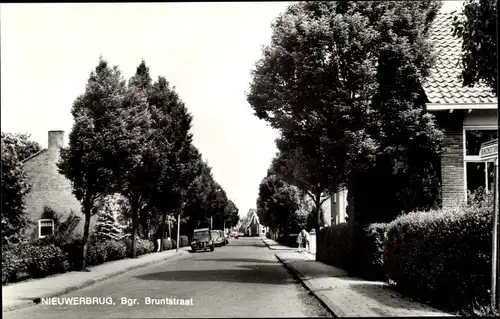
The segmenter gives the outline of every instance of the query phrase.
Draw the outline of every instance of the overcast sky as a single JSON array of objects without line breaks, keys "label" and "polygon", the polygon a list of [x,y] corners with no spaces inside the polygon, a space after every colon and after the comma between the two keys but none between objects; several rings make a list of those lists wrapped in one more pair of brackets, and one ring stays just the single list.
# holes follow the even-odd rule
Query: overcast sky
[{"label": "overcast sky", "polygon": [[[192,130],[195,144],[212,166],[214,176],[238,207],[242,216],[255,206],[259,185],[276,151],[274,140],[276,135],[264,122],[257,119],[245,98],[254,62],[260,57],[262,45],[269,43],[271,32],[269,23],[292,2],[202,3],[185,3],[57,4],[1,4],[0,11],[1,35],[1,120],[2,132],[26,132],[43,147],[47,147],[47,130],[64,130],[67,136],[72,126],[71,106],[76,97],[84,92],[89,73],[96,67],[100,54],[113,65],[118,65],[127,79],[132,75],[143,57],[154,80],[159,75],[165,76],[175,87],[194,117]],[[442,11],[449,11],[457,7],[457,1],[447,1]]]}]

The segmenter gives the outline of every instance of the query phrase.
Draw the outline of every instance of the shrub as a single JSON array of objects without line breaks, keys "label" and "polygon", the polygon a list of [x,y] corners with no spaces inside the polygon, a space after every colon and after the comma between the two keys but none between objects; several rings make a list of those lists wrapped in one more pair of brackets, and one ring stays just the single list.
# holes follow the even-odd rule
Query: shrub
[{"label": "shrub", "polygon": [[424,302],[430,302],[437,306],[455,310],[476,303],[487,303],[488,299],[489,277],[491,265],[491,244],[492,212],[491,205],[475,203],[473,207],[416,213],[412,213],[398,218],[389,224],[388,228],[384,261],[384,268],[389,278],[395,282],[398,289],[409,296]]},{"label": "shrub", "polygon": [[347,269],[350,261],[350,251],[349,247],[350,233],[348,223],[343,223],[341,224],[335,225],[321,229],[317,235],[317,243],[318,247],[316,252],[317,260],[340,268]]},{"label": "shrub", "polygon": [[180,247],[184,247],[189,246],[189,240],[187,236],[183,235],[179,237],[179,245]]},{"label": "shrub", "polygon": [[127,256],[127,248],[126,244],[122,241],[114,240],[110,240],[104,242],[105,249],[107,250],[107,260],[110,261],[125,259]]},{"label": "shrub", "polygon": [[24,263],[25,261],[26,270],[31,278],[40,278],[59,273],[64,273],[69,269],[69,265],[66,254],[58,247],[52,244],[46,245],[39,245],[27,244],[23,247]]},{"label": "shrub", "polygon": [[22,244],[12,244],[7,247],[3,247],[2,258],[2,284],[4,284],[17,281],[17,274],[21,272],[26,272],[26,267],[21,253],[23,249],[21,248]]},{"label": "shrub", "polygon": [[108,246],[106,242],[107,241],[92,241],[88,243],[86,258],[86,262],[88,266],[92,266],[99,265],[107,261],[108,261],[108,249],[107,251]]},{"label": "shrub", "polygon": [[361,249],[359,253],[359,274],[365,278],[371,280],[385,280],[384,263],[385,239],[387,228],[387,224],[383,223],[375,223],[377,224],[372,224],[364,228],[361,235]]},{"label": "shrub", "polygon": [[80,270],[81,268],[81,262],[82,244],[82,240],[81,238],[77,238],[67,242],[63,243],[60,248],[61,248],[63,252],[67,254],[67,258],[69,263],[69,269],[72,270]]},{"label": "shrub", "polygon": [[[149,253],[154,252],[155,245],[153,241],[137,238],[136,241],[136,256],[140,256]],[[127,256],[132,256],[132,247],[131,243],[132,243],[130,237],[123,241],[125,242],[127,251]]]},{"label": "shrub", "polygon": [[162,242],[163,249],[164,251],[172,249],[172,243],[171,241],[167,239],[163,239]]}]

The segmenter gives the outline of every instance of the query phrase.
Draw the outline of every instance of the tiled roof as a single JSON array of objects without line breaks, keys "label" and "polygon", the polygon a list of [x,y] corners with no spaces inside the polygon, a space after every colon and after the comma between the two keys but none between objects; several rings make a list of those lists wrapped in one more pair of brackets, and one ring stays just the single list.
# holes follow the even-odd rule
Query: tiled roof
[{"label": "tiled roof", "polygon": [[483,85],[477,85],[472,88],[463,86],[462,81],[459,77],[461,73],[461,66],[460,62],[461,56],[461,45],[462,41],[458,38],[453,36],[453,14],[438,14],[432,26],[430,37],[434,44],[434,50],[437,59],[429,77],[424,82],[423,87],[430,104],[470,104],[497,103],[497,97],[493,94],[489,88]]}]

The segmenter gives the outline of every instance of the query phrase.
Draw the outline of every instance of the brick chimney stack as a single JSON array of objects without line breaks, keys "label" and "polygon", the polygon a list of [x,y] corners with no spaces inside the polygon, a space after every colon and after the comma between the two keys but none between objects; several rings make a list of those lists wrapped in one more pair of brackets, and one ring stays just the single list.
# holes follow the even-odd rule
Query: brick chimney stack
[{"label": "brick chimney stack", "polygon": [[56,130],[58,131],[49,131],[48,134],[48,149],[50,149],[59,148],[64,146],[64,131],[60,130]]}]

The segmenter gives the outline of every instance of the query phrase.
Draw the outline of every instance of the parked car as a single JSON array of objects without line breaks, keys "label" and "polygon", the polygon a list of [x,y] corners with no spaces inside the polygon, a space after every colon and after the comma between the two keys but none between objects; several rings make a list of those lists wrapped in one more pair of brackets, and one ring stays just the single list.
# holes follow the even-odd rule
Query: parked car
[{"label": "parked car", "polygon": [[220,230],[213,230],[210,232],[212,237],[214,240],[214,246],[218,247],[222,247],[224,244],[223,236],[222,235]]},{"label": "parked car", "polygon": [[197,252],[195,251],[201,250],[205,251],[206,250],[214,251],[214,240],[211,233],[208,228],[205,228],[201,229],[195,229],[193,233],[193,239],[191,243],[191,247],[192,251]]}]

